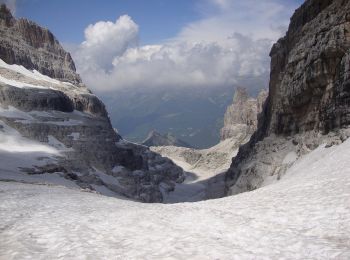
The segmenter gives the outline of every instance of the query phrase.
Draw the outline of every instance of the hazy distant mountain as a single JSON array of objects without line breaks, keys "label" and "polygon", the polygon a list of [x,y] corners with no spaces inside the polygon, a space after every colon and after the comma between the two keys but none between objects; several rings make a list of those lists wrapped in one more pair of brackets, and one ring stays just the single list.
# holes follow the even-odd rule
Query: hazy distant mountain
[{"label": "hazy distant mountain", "polygon": [[[234,91],[234,86],[209,90],[197,89],[159,90],[149,90],[145,88],[142,90],[131,90],[119,91],[112,94],[105,94],[101,93],[101,97],[108,109],[112,123],[124,138],[133,142],[141,143],[147,136],[150,131],[154,129],[162,133],[170,133],[179,139],[184,141],[193,147],[200,148],[207,148],[216,145],[220,140],[220,130],[223,126],[223,119],[227,106],[231,104]],[[249,95],[255,96],[260,89],[264,87],[264,80],[256,80],[256,86],[260,86],[254,89],[250,88],[255,82],[251,82],[247,85],[249,90]]]},{"label": "hazy distant mountain", "polygon": [[183,170],[171,161],[152,152],[146,147],[126,142],[113,130],[104,104],[84,84],[76,72],[74,63],[69,53],[65,51],[53,34],[48,30],[26,19],[15,19],[6,5],[0,5],[0,172],[0,180],[70,186],[94,191],[105,195],[114,196],[124,195],[133,199],[146,202],[163,202],[162,192],[174,190],[176,184],[184,180],[185,176]]},{"label": "hazy distant mountain", "polygon": [[147,138],[142,142],[142,144],[149,147],[154,146],[171,146],[184,147],[191,148],[191,146],[185,142],[181,140],[176,138],[176,137],[169,133],[163,135],[158,132],[154,130],[152,130],[149,134]]}]

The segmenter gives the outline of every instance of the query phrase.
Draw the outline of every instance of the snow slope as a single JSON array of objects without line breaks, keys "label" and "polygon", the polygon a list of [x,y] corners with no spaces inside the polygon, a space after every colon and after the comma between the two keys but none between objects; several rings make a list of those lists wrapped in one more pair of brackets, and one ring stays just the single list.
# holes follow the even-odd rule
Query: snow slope
[{"label": "snow slope", "polygon": [[156,204],[142,204],[56,186],[35,185],[5,182],[0,183],[0,259],[55,259],[59,258],[70,259],[345,259],[350,259],[350,140],[346,140],[343,144],[329,148],[320,147],[297,161],[287,172],[284,178],[278,182],[254,191],[220,199],[193,203],[182,203],[170,205]]},{"label": "snow slope", "polygon": [[175,191],[168,194],[163,194],[164,202],[168,203],[191,202],[222,197],[224,196],[225,185],[224,174],[230,166],[233,157],[237,154],[238,148],[241,144],[247,141],[235,138],[229,138],[210,148],[199,150],[191,148],[171,146],[150,147],[151,150],[171,159],[174,163],[182,168],[186,171],[187,176],[184,182],[176,185]]},{"label": "snow slope", "polygon": [[[62,185],[67,187],[80,189],[80,187],[73,182],[64,178],[62,173],[24,174],[22,169],[31,168],[34,166],[39,167],[51,164],[57,164],[59,157],[64,157],[63,152],[72,149],[67,147],[52,136],[49,136],[49,143],[45,143],[39,142],[23,137],[19,132],[5,124],[4,122],[0,120],[0,181],[12,181],[28,183],[35,183],[51,185]],[[117,196],[115,193],[110,196]],[[0,109],[0,115],[1,113],[1,107]],[[18,115],[15,112],[14,115]],[[108,194],[106,191],[104,194]]]},{"label": "snow slope", "polygon": [[234,138],[229,138],[208,149],[197,150],[197,149],[173,146],[167,146],[151,147],[151,150],[158,153],[171,159],[187,171],[197,174],[198,179],[201,180],[207,179],[215,175],[225,171],[229,168],[232,159],[237,153],[239,146],[247,140],[242,141]]},{"label": "snow slope", "polygon": [[74,93],[89,93],[88,89],[84,87],[79,87],[67,82],[60,81],[46,76],[35,70],[29,70],[22,66],[21,65],[13,64],[12,65],[8,64],[1,59],[0,60],[0,83],[1,83],[15,87],[20,88],[48,89],[59,90],[68,90]]},{"label": "snow slope", "polygon": [[[11,65],[0,60],[0,180],[65,185],[69,187],[76,186],[97,191],[105,195],[118,197],[122,194],[134,199],[150,202],[158,202],[163,200],[160,188],[161,183],[163,192],[171,192],[174,188],[175,184],[183,181],[184,177],[183,170],[175,165],[168,159],[151,152],[146,147],[120,142],[121,138],[113,129],[103,103],[81,83],[72,84],[53,79],[34,70],[29,70],[20,65]],[[111,170],[116,166],[121,166],[118,172]]]}]

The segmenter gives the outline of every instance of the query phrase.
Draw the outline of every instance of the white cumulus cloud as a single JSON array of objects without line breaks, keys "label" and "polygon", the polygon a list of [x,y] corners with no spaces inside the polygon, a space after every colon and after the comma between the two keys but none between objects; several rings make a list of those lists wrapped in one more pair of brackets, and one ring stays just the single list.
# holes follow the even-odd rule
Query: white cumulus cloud
[{"label": "white cumulus cloud", "polygon": [[217,87],[237,84],[240,77],[257,76],[268,73],[268,65],[269,61],[267,53],[271,44],[270,40],[254,40],[239,34],[235,34],[222,44],[201,42],[203,43],[178,42],[161,45],[154,45],[137,47],[127,49],[122,55],[114,57],[112,70],[99,70],[83,72],[84,79],[88,85],[99,91],[106,91],[124,88],[147,87],[151,89],[158,88]]},{"label": "white cumulus cloud", "polygon": [[137,45],[138,39],[138,25],[127,15],[119,17],[115,22],[106,21],[101,21],[89,26],[85,29],[85,41],[80,46],[76,54],[78,58],[78,64],[83,72],[91,70],[97,70],[102,69],[106,70],[111,68],[114,57],[120,56],[129,48]]},{"label": "white cumulus cloud", "polygon": [[[263,78],[262,84],[266,84],[269,72],[269,58],[268,54],[272,45],[283,33],[293,10],[293,6],[289,4],[282,4],[276,0],[268,0],[264,1],[252,0],[239,1],[233,0],[207,0],[206,5],[203,9],[203,18],[187,25],[175,37],[160,44],[143,46],[138,45],[138,27],[129,16],[122,16],[115,22],[99,22],[86,28],[85,33],[85,40],[74,54],[79,72],[87,85],[97,92],[106,92],[129,88],[162,88],[217,88],[230,85],[241,84],[250,78]],[[262,88],[268,86],[251,86],[257,88]]]}]

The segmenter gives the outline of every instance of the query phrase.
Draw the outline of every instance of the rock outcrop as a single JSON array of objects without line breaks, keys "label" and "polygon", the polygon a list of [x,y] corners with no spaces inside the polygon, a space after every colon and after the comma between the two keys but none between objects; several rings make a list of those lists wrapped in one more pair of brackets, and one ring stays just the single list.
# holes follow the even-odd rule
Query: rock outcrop
[{"label": "rock outcrop", "polygon": [[256,99],[249,97],[245,89],[241,88],[237,88],[233,100],[233,104],[228,107],[224,120],[225,124],[221,132],[221,136],[222,140],[215,146],[205,149],[198,149],[173,146],[152,146],[151,150],[171,159],[188,173],[190,173],[184,184],[177,186],[181,187],[167,197],[166,200],[174,200],[178,202],[194,201],[218,198],[225,196],[225,173],[230,167],[232,157],[236,156],[239,147],[247,142],[256,129],[258,113],[261,112],[267,96],[267,91],[262,90]]},{"label": "rock outcrop", "polygon": [[267,91],[263,90],[258,95],[257,99],[250,97],[244,88],[239,88],[236,89],[232,104],[228,107],[224,117],[224,126],[221,130],[220,135],[222,141],[229,138],[238,138],[238,136],[242,136],[238,139],[249,139],[252,134],[256,131],[258,122],[257,117],[259,113],[261,113],[263,105],[266,99],[267,95]]},{"label": "rock outcrop", "polygon": [[149,147],[154,146],[173,146],[182,147],[191,148],[191,146],[185,142],[181,140],[180,140],[171,134],[169,133],[163,135],[154,130],[152,130],[148,135],[146,139],[141,144]]},{"label": "rock outcrop", "polygon": [[[18,132],[21,136],[40,143],[49,145],[59,150],[60,155],[50,159],[47,164],[33,165],[12,170],[32,175],[42,175],[46,173],[56,173],[64,179],[68,180],[85,189],[103,191],[107,194],[113,193],[122,194],[130,198],[146,202],[162,202],[162,192],[171,192],[177,182],[182,182],[184,178],[183,170],[176,166],[169,160],[151,151],[147,148],[126,142],[116,133],[112,127],[104,104],[83,85],[79,76],[75,71],[74,63],[69,54],[65,52],[53,35],[47,30],[25,19],[15,20],[3,4],[0,9],[0,125],[0,134],[5,137],[10,130],[6,131],[1,129],[11,129]],[[2,173],[0,167],[0,178]]]},{"label": "rock outcrop", "polygon": [[51,32],[47,29],[41,27],[33,22],[26,19],[15,19],[3,3],[0,7],[0,58],[8,64],[19,64],[30,70],[36,70],[43,74],[56,79],[69,82],[78,86],[82,83],[80,76],[76,72],[75,65],[69,53],[65,51]]},{"label": "rock outcrop", "polygon": [[259,121],[258,128],[248,144],[242,147],[237,155],[233,160],[231,167],[227,174],[227,187],[230,194],[254,189],[281,178],[286,168],[299,157],[315,148],[322,143],[334,144],[344,141],[349,135],[348,128],[350,121],[350,2],[346,0],[307,0],[293,15],[287,34],[274,45],[271,51],[271,74],[268,100]]}]

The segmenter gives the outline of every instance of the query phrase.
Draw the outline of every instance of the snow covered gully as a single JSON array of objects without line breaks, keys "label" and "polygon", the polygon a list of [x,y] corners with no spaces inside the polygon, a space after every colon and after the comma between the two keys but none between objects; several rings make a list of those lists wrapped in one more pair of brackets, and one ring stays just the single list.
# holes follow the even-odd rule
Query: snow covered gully
[{"label": "snow covered gully", "polygon": [[281,181],[254,191],[220,199],[191,203],[180,203],[171,205],[159,204],[143,204],[81,191],[60,186],[37,185],[6,182],[0,182],[0,259],[170,259],[350,259],[350,139],[340,145],[329,148],[320,147],[296,162]]}]

